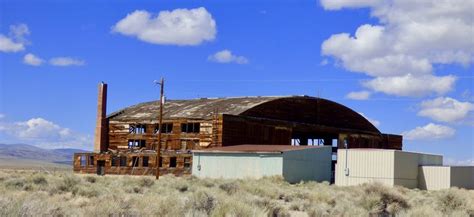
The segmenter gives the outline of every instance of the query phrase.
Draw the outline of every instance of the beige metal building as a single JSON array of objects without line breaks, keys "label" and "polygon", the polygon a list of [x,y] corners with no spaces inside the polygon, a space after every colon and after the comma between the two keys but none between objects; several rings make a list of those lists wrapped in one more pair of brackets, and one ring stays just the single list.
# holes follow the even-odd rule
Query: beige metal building
[{"label": "beige metal building", "polygon": [[352,149],[342,150],[338,151],[335,175],[335,184],[343,186],[354,185],[370,182],[379,182],[391,186],[398,185],[410,188],[418,188],[418,165],[442,165],[442,156],[408,152],[393,150],[371,149]]},{"label": "beige metal building", "polygon": [[296,183],[302,181],[331,181],[332,146],[299,146],[277,145],[238,145],[236,146],[230,146],[193,151],[193,159],[192,174],[197,177],[238,179],[247,178],[259,178],[267,176],[283,176],[285,180],[291,183]]},{"label": "beige metal building", "polygon": [[419,166],[419,189],[437,190],[444,189],[452,187],[457,187],[469,189],[474,189],[474,166]]},{"label": "beige metal building", "polygon": [[342,149],[338,151],[335,173],[335,184],[342,186],[358,185],[363,183],[376,182],[391,186],[397,185],[409,188],[417,188],[425,190],[435,190],[444,189],[452,187],[458,187],[470,189],[474,189],[474,166],[443,166],[443,159],[441,155],[437,155],[421,153],[408,152],[396,150],[370,149]]}]

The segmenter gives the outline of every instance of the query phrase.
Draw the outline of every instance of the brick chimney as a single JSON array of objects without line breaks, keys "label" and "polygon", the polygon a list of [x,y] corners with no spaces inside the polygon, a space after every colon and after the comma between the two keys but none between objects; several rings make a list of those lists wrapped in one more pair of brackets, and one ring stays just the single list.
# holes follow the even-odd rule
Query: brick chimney
[{"label": "brick chimney", "polygon": [[108,121],[106,117],[107,90],[107,84],[103,82],[101,82],[98,86],[98,99],[97,116],[95,132],[94,143],[94,152],[102,152],[107,151],[108,147],[107,141],[108,142],[107,136],[108,138]]}]

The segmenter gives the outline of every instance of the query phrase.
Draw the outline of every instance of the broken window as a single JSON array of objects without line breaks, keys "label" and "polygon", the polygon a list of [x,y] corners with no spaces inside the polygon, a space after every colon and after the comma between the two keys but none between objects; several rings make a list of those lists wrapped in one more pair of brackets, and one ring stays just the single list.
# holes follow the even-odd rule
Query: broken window
[{"label": "broken window", "polygon": [[133,157],[132,158],[132,167],[138,167],[139,163],[139,157],[135,156]]},{"label": "broken window", "polygon": [[[162,131],[163,129],[162,133],[172,133],[173,125],[172,123],[163,123],[162,126]],[[158,124],[155,128],[155,132],[153,133],[157,134],[158,133],[160,129],[160,128]]]},{"label": "broken window", "polygon": [[94,166],[94,156],[90,155],[92,156],[89,156],[89,164],[90,166]]},{"label": "broken window", "polygon": [[142,160],[142,166],[144,167],[148,167],[149,163],[149,157],[148,156],[144,156]]},{"label": "broken window", "polygon": [[182,123],[181,126],[181,132],[186,133],[199,133],[200,131],[200,123]]},{"label": "broken window", "polygon": [[175,168],[177,164],[177,158],[175,157],[170,157],[169,166],[171,168]]},{"label": "broken window", "polygon": [[111,162],[111,166],[114,167],[118,166],[119,164],[120,158],[116,156],[114,156],[113,158],[112,156]]},{"label": "broken window", "polygon": [[86,156],[85,155],[81,155],[80,158],[80,163],[81,167],[85,167],[86,165]]},{"label": "broken window", "polygon": [[142,124],[134,125],[130,124],[132,125],[129,125],[129,133],[134,134],[145,134],[146,132],[146,125]]},{"label": "broken window", "polygon": [[127,157],[125,156],[121,156],[120,159],[120,167],[126,167],[127,165]]},{"label": "broken window", "polygon": [[129,149],[134,148],[145,148],[146,146],[146,141],[144,140],[128,140],[128,147]]},{"label": "broken window", "polygon": [[191,158],[189,157],[185,157],[184,160],[184,168],[190,168],[191,166]]}]

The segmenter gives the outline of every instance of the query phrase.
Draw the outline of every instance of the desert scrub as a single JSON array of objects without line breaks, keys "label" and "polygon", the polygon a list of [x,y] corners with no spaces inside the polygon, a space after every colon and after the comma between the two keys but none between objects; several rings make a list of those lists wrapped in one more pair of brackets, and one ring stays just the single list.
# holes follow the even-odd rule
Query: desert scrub
[{"label": "desert scrub", "polygon": [[305,182],[290,185],[280,177],[270,177],[257,180],[246,179],[242,180],[200,179],[193,177],[177,177],[166,175],[155,181],[154,177],[108,176],[81,175],[65,172],[48,172],[0,170],[0,216],[199,216],[243,216],[370,216],[474,216],[474,191],[454,188],[440,191],[425,191],[400,187],[391,188],[376,184],[369,184],[351,187],[338,187],[327,183]]}]

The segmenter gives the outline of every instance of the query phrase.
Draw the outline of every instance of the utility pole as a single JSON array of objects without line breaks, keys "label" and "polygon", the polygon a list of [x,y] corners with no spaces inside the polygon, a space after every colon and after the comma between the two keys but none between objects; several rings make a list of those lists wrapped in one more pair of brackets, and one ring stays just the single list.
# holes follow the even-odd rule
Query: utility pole
[{"label": "utility pole", "polygon": [[160,105],[159,116],[158,135],[158,144],[156,148],[156,179],[159,179],[160,171],[159,173],[160,165],[159,166],[160,158],[161,147],[162,129],[162,125],[164,101],[164,78],[161,78],[161,82],[155,81],[155,84],[159,84],[160,86]]}]

